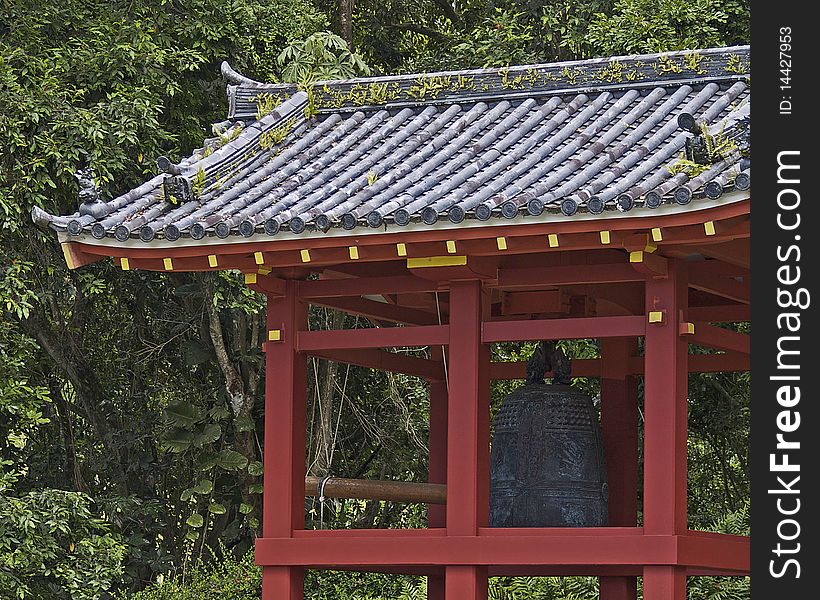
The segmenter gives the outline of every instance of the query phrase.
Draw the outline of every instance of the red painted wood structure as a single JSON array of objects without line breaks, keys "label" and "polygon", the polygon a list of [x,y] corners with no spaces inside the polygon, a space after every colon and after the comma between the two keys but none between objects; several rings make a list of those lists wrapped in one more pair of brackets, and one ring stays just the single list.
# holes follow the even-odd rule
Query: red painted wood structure
[{"label": "red painted wood structure", "polygon": [[[684,600],[687,575],[746,575],[749,571],[749,538],[689,530],[687,523],[687,382],[689,373],[749,370],[749,338],[715,324],[749,320],[749,180],[736,173],[733,190],[723,174],[735,163],[725,160],[692,179],[664,171],[654,181],[668,200],[650,207],[650,191],[638,187],[619,208],[602,214],[588,197],[586,212],[574,216],[574,208],[542,215],[529,204],[530,217],[518,218],[523,205],[488,220],[490,212],[464,221],[450,209],[451,224],[421,215],[427,225],[396,222],[387,227],[357,226],[360,213],[346,226],[323,230],[316,212],[306,212],[318,229],[304,233],[304,220],[291,213],[290,233],[279,233],[280,222],[259,218],[241,223],[230,216],[235,203],[207,218],[209,197],[219,198],[219,179],[205,204],[193,200],[179,208],[162,204],[161,185],[186,190],[184,163],[168,178],[145,185],[161,195],[152,199],[142,187],[100,208],[99,202],[71,219],[34,214],[58,230],[69,266],[77,267],[109,256],[124,269],[175,271],[241,270],[247,284],[267,297],[263,534],[256,542],[256,560],[263,568],[263,600],[302,599],[304,569],[343,569],[428,575],[428,599],[486,600],[488,577],[496,575],[586,575],[600,577],[602,600],[635,600],[640,575],[646,600]],[[446,504],[429,506],[427,529],[305,531],[306,362],[309,356],[416,376],[430,382],[429,482],[447,484]],[[573,375],[601,379],[601,419],[609,482],[609,526],[592,528],[489,528],[489,382],[524,378],[524,364],[491,362],[491,344],[531,339],[600,339],[600,357],[574,361]],[[674,117],[664,95],[715,117],[746,89],[730,71],[739,59],[713,54],[710,77],[701,82],[679,82],[683,68],[701,63],[690,58],[662,76],[674,78],[667,89],[638,87],[599,95],[588,114],[605,120],[634,103],[634,115],[658,102],[658,127]],[[306,317],[311,304],[369,317],[374,327],[350,330],[310,331]],[[521,122],[534,104],[499,104],[483,128]],[[547,66],[545,88],[532,91],[549,99],[528,123],[562,107],[551,87],[566,67]],[[418,119],[435,125],[461,110],[450,98],[440,107],[417,102]],[[296,132],[294,140],[340,122],[354,132],[367,115],[343,122],[331,110],[327,119]],[[639,503],[639,379],[643,379],[643,487]],[[643,128],[669,136],[673,155],[684,146],[674,123],[659,129]],[[430,360],[389,351],[394,348],[424,346],[434,349]],[[557,116],[560,120],[591,101],[591,96],[576,96]],[[355,186],[381,185],[365,161]],[[262,86],[237,75],[235,94]],[[253,144],[252,127],[238,138],[239,150]],[[489,105],[474,100],[467,116],[489,110]],[[512,74],[503,73],[496,93],[505,94]],[[396,79],[397,95],[415,80]],[[272,154],[284,169],[289,150]],[[717,351],[689,354],[690,344]],[[613,136],[628,133],[629,115]],[[644,202],[644,209],[629,213],[633,200]],[[594,157],[582,151],[573,167]],[[455,140],[459,125],[437,148]],[[287,110],[301,110],[298,97]],[[703,105],[720,90],[724,97]],[[191,215],[203,214],[200,229]],[[396,112],[390,127],[407,112]],[[274,127],[262,119],[254,127]],[[648,145],[634,151],[644,157]]]},{"label": "red painted wood structure", "polygon": [[[488,575],[595,575],[601,577],[601,597],[607,600],[636,598],[636,576],[642,575],[645,599],[684,600],[686,575],[744,575],[749,571],[749,539],[687,529],[687,373],[748,370],[749,338],[717,327],[712,322],[748,320],[749,200],[646,219],[595,220],[374,236],[295,243],[211,246],[204,251],[245,272],[248,284],[268,297],[267,381],[263,533],[256,546],[257,562],[264,567],[264,599],[301,598],[304,568],[358,569],[429,575],[429,599],[485,599]],[[490,345],[499,341],[600,338],[601,358],[574,361],[574,375],[601,378],[603,432],[608,466],[610,526],[601,528],[492,529],[488,527],[489,381],[524,377],[522,363],[490,363]],[[312,356],[418,376],[430,381],[429,481],[447,483],[447,507],[429,507],[429,529],[304,531],[306,358]],[[136,249],[118,252],[134,268],[160,269],[170,253],[176,269],[207,270],[209,262],[202,249]],[[382,327],[340,331],[308,331],[306,315],[310,303],[370,317]],[[645,399],[643,522],[638,526],[638,378],[643,376]],[[446,347],[447,378],[443,361],[403,356],[383,349],[415,346]],[[83,263],[112,251],[73,243],[70,254]],[[688,354],[689,343],[717,349],[722,353]],[[309,269],[300,257],[304,249],[312,255]],[[319,280],[306,280],[309,271],[321,272]],[[644,338],[643,355],[638,355],[638,338]],[[350,259],[350,248],[357,248],[358,259]]]}]

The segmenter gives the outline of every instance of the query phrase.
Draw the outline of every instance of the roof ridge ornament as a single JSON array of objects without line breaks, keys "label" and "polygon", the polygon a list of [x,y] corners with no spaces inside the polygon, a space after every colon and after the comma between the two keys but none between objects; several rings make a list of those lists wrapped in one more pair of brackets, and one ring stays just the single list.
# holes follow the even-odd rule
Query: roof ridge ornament
[{"label": "roof ridge ornament", "polygon": [[257,81],[243,75],[234,69],[226,60],[221,63],[220,70],[221,74],[230,82],[235,84],[254,85],[266,85],[265,83]]},{"label": "roof ridge ornament", "polygon": [[94,170],[90,167],[85,167],[76,171],[74,175],[80,186],[79,195],[80,204],[79,209],[79,215],[84,216],[88,215],[97,219],[107,215],[109,211],[107,206],[100,196],[100,191],[94,177]]}]

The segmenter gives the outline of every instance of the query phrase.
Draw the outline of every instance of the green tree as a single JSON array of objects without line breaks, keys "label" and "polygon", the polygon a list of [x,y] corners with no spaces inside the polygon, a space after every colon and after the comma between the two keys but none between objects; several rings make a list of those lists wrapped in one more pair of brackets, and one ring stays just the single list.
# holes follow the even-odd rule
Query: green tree
[{"label": "green tree", "polygon": [[55,490],[29,492],[18,499],[0,494],[0,596],[11,599],[70,598],[74,600],[95,600],[105,597],[123,574],[122,560],[126,546],[117,536],[110,533],[104,521],[92,514],[90,498],[80,493]]}]

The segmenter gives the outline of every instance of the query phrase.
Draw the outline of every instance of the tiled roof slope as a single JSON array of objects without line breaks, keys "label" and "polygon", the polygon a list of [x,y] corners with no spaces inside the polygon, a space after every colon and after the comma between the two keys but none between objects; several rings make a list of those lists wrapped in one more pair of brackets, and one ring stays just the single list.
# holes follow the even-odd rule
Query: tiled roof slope
[{"label": "tiled roof slope", "polygon": [[[519,67],[320,83],[307,93],[288,85],[260,84],[222,66],[229,83],[230,119],[221,125],[223,133],[178,165],[159,159],[163,173],[123,195],[104,203],[87,192],[77,214],[61,217],[35,211],[34,220],[77,238],[89,236],[114,245],[131,239],[176,241],[214,236],[240,241],[255,236],[322,235],[331,228],[376,232],[420,222],[429,226],[441,220],[473,227],[489,219],[573,218],[576,213],[591,212],[604,218],[618,211],[646,211],[668,203],[684,209],[693,199],[718,198],[727,190],[748,190],[749,47],[730,48]],[[683,154],[697,163],[693,172],[675,169]],[[719,156],[707,151],[717,139],[725,145]]]}]

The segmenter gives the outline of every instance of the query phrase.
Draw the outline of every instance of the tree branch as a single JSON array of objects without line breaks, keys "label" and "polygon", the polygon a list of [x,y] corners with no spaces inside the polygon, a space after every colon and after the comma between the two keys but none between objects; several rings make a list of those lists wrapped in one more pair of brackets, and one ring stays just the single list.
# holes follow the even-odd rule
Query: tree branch
[{"label": "tree branch", "polygon": [[388,27],[405,31],[408,31],[420,34],[440,42],[447,42],[451,41],[450,36],[436,30],[423,26],[411,23],[400,23],[398,24],[390,24]]},{"label": "tree branch", "polygon": [[449,19],[454,22],[458,22],[461,21],[461,17],[455,9],[453,5],[447,0],[433,0],[434,4],[441,8],[442,10]]}]

